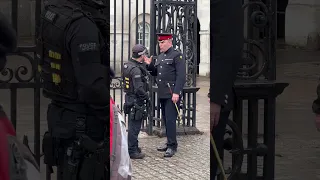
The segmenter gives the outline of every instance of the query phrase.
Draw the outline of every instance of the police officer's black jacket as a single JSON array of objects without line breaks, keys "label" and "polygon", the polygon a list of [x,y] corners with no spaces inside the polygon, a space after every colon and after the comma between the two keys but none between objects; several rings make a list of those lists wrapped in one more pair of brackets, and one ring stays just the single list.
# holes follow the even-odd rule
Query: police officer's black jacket
[{"label": "police officer's black jacket", "polygon": [[[109,64],[104,62],[106,55],[106,48],[105,37],[102,36],[101,30],[89,13],[82,10],[77,6],[67,1],[58,1],[47,4],[41,16],[41,23],[39,37],[37,43],[38,56],[40,67],[41,76],[43,80],[43,93],[45,97],[49,98],[67,108],[72,108],[78,105],[74,110],[87,112],[86,108],[93,109],[98,109],[107,114],[109,110],[109,95],[110,82],[109,67],[102,64]],[[84,109],[79,108],[84,106]]]},{"label": "police officer's black jacket", "polygon": [[14,51],[17,45],[17,38],[15,30],[12,27],[9,23],[5,16],[1,13],[0,14],[0,71],[4,68],[6,61],[6,56],[8,52],[10,52]]},{"label": "police officer's black jacket", "polygon": [[147,67],[150,72],[151,75],[156,76],[157,76],[158,94],[159,98],[171,98],[172,96],[169,88],[167,84],[168,82],[170,85],[172,93],[173,93],[181,95],[184,86],[186,81],[186,67],[185,58],[182,53],[176,50],[171,47],[165,52],[158,55],[157,59],[153,60],[151,64]]},{"label": "police officer's black jacket", "polygon": [[124,90],[128,96],[133,96],[139,100],[145,100],[149,98],[148,95],[148,76],[146,66],[144,63],[141,63],[131,58],[128,62],[124,63],[123,75],[124,81]]}]

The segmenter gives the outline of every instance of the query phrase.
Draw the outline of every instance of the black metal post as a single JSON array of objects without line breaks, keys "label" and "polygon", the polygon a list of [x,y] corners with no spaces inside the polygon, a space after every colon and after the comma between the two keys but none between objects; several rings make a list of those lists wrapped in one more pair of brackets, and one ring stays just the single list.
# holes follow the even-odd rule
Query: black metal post
[{"label": "black metal post", "polygon": [[[271,180],[275,179],[274,175],[275,159],[275,139],[276,99],[284,90],[289,84],[276,81],[276,54],[277,10],[277,1],[272,0],[260,1],[253,1],[249,0],[243,3],[243,9],[248,11],[247,22],[246,42],[244,48],[244,60],[243,65],[238,74],[238,78],[234,86],[236,97],[235,108],[233,111],[233,122],[229,122],[233,135],[233,144],[231,153],[232,155],[232,167],[229,176],[229,180]],[[243,157],[247,155],[247,169],[246,173],[241,167],[243,166]],[[258,171],[258,164],[260,164],[260,157],[262,157],[262,172]],[[260,119],[259,108],[263,106],[263,119]],[[263,133],[258,131],[263,125]],[[241,142],[247,141],[247,146]],[[224,146],[227,147],[227,139]],[[243,124],[248,124],[247,128]]]}]

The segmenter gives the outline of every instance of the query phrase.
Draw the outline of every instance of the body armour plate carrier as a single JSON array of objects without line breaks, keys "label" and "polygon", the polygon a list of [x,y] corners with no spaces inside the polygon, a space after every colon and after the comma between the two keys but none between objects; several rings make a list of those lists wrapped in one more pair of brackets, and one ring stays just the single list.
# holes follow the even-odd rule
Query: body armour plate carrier
[{"label": "body armour plate carrier", "polygon": [[132,77],[131,73],[134,68],[139,68],[141,72],[141,79],[144,84],[143,90],[144,88],[145,92],[148,92],[149,88],[148,83],[149,85],[149,79],[147,71],[145,68],[141,67],[143,65],[140,65],[130,61],[129,61],[125,63],[124,64],[123,80],[124,82],[124,92],[128,93],[129,94],[135,94],[134,88],[133,86],[133,82],[132,78],[135,78],[133,77]]},{"label": "body armour plate carrier", "polygon": [[67,50],[66,33],[70,24],[77,20],[86,16],[86,14],[77,7],[69,2],[60,5],[48,4],[41,16],[41,26],[39,30],[40,37],[37,40],[37,54],[39,61],[39,69],[41,77],[43,81],[43,93],[45,97],[55,100],[64,102],[65,101],[69,102],[71,101],[78,102],[78,96],[77,85],[74,73],[71,57]]}]

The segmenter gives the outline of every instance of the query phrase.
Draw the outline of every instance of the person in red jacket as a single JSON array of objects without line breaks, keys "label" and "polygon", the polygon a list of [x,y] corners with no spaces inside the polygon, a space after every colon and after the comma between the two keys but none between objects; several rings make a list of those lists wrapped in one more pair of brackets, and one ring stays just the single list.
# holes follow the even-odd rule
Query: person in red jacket
[{"label": "person in red jacket", "polygon": [[6,180],[10,180],[9,169],[9,165],[8,167],[9,161],[8,153],[7,140],[7,135],[9,134],[15,136],[15,132],[12,126],[6,117],[2,107],[0,106],[0,161],[0,175],[1,179]]}]

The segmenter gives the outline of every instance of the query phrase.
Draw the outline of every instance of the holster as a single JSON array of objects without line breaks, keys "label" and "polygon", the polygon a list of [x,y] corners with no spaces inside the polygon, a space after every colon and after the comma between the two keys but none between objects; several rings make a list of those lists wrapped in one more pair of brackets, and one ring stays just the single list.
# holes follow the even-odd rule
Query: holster
[{"label": "holster", "polygon": [[132,108],[134,105],[134,103],[132,102],[125,102],[123,106],[123,110],[125,114],[129,114],[130,113]]},{"label": "holster", "polygon": [[104,146],[105,147],[101,147],[96,150],[96,151],[91,153],[87,153],[84,157],[81,168],[79,174],[80,179],[87,180],[96,180],[105,179],[106,173],[105,168],[106,170],[106,163],[110,163],[110,161],[108,161],[108,157],[109,153],[106,151],[107,145],[106,143]]},{"label": "holster", "polygon": [[[79,180],[77,179],[86,180],[97,180],[106,179],[105,167],[108,162],[109,164],[108,157],[109,153],[107,148],[109,147],[107,141],[105,140],[99,143],[93,140],[85,134],[86,125],[86,119],[83,117],[78,117],[77,120],[78,124],[76,128],[77,139],[68,149],[66,155],[65,163],[64,167],[63,180]],[[106,134],[104,139],[107,139]]]},{"label": "holster", "polygon": [[94,141],[86,135],[82,135],[72,146],[68,148],[66,155],[66,159],[64,167],[64,175],[63,180],[79,180],[77,179],[86,180],[98,180],[105,179],[106,173],[105,169],[106,165],[109,161],[108,160],[108,154],[110,154],[106,151],[107,146],[106,142],[98,143]]},{"label": "holster", "polygon": [[83,155],[83,152],[82,152],[80,147],[76,144],[78,143],[73,143],[72,146],[68,147],[65,157],[63,168],[63,180],[79,180],[78,175],[80,164],[81,159]]},{"label": "holster", "polygon": [[139,105],[136,103],[134,103],[134,109],[133,107],[134,115],[134,119],[136,120],[140,120],[145,119],[145,118],[147,115],[146,109],[145,105]]},{"label": "holster", "polygon": [[59,165],[59,140],[51,136],[49,132],[45,132],[43,139],[42,148],[42,149],[44,156],[44,163],[50,166],[55,166]]}]

